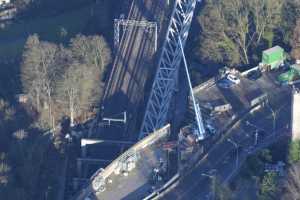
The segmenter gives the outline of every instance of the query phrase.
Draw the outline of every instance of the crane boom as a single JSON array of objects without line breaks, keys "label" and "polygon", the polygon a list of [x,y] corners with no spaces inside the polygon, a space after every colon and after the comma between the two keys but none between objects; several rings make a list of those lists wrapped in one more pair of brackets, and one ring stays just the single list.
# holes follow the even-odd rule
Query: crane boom
[{"label": "crane boom", "polygon": [[205,134],[205,130],[202,118],[201,111],[199,106],[196,102],[190,78],[189,73],[185,56],[182,43],[180,39],[179,38],[179,42],[182,55],[184,65],[186,73],[186,74],[188,81],[190,91],[193,104],[193,107],[195,111],[195,116],[198,129],[198,130],[196,133],[197,139],[200,140],[204,139]]}]

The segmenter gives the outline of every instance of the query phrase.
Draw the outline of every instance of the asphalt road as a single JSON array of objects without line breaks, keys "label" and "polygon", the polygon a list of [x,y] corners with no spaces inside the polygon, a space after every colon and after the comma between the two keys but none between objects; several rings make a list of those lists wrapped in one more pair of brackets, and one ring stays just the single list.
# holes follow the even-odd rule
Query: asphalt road
[{"label": "asphalt road", "polygon": [[[258,135],[258,145],[261,145],[271,143],[275,141],[268,138],[273,134],[273,120],[272,113],[269,107],[265,106],[261,112],[256,113],[255,117],[249,115],[230,130],[228,130],[227,136],[239,146],[238,151],[235,146],[226,139],[220,140],[198,164],[192,171],[178,181],[168,193],[161,198],[162,199],[172,200],[177,199],[208,199],[208,195],[210,192],[212,176],[217,176],[220,181],[223,182],[234,176],[237,171],[252,149],[256,147],[254,144],[255,142],[255,138],[254,133],[257,128],[266,131],[264,135]],[[288,133],[286,127],[290,120],[290,105],[288,99],[290,99],[290,95],[286,94],[281,96],[280,100],[274,101],[270,104],[272,108],[277,114],[275,126],[275,134]],[[239,158],[238,165],[236,165],[237,153]],[[253,125],[247,125],[246,121],[248,121]],[[207,174],[211,176],[210,178],[202,174]]]},{"label": "asphalt road", "polygon": [[[130,26],[126,28],[120,41],[120,46],[115,58],[110,76],[107,82],[101,106],[101,116],[98,120],[99,127],[95,134],[103,139],[136,140],[138,136],[139,123],[143,115],[142,108],[145,104],[146,99],[144,99],[146,83],[156,70],[156,61],[154,45],[155,39],[154,29],[150,32],[143,27]],[[169,10],[169,6],[166,1],[134,0],[129,13],[128,18],[129,19],[140,21],[158,21],[158,48],[163,38],[164,27],[168,26],[167,17]],[[113,123],[109,126],[101,121],[101,117],[122,118],[120,114],[126,110],[128,122],[125,125],[117,122]]]}]

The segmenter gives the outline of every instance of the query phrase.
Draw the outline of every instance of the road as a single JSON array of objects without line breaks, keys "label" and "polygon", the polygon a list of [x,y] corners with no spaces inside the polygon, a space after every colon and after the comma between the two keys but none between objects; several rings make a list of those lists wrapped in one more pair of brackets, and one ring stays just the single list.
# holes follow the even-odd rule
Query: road
[{"label": "road", "polygon": [[[243,162],[250,153],[253,153],[255,147],[262,147],[260,145],[266,145],[274,142],[276,140],[271,140],[274,133],[273,132],[272,114],[267,105],[261,112],[257,113],[255,117],[248,115],[232,128],[228,130],[226,138],[221,139],[198,164],[190,173],[175,183],[172,189],[160,199],[202,199],[206,199],[210,191],[211,178],[202,174],[210,174],[210,176],[216,176],[221,182],[225,182],[234,176]],[[271,106],[276,111],[278,111],[278,117],[276,120],[276,131],[274,132],[279,136],[275,139],[278,139],[280,134],[285,133],[288,137],[286,126],[289,122],[290,110],[290,106],[288,106],[289,101],[285,101],[284,106],[280,103],[283,99],[280,101],[273,102],[277,104]],[[266,130],[265,135],[261,135],[258,137],[258,146],[254,145],[255,141],[255,137],[254,133],[257,128],[264,130]],[[232,143],[227,140],[228,138],[239,146],[237,150]],[[250,125],[247,125],[246,121],[250,121],[256,128]],[[286,99],[286,98],[290,99],[290,96],[283,96],[282,98]],[[238,165],[236,165],[237,158],[238,156]]]},{"label": "road", "polygon": [[[101,116],[98,122],[100,121],[102,117],[120,117],[122,112],[126,111],[128,120],[126,124],[117,123],[110,126],[104,125],[100,122],[100,127],[96,132],[97,136],[99,136],[103,139],[124,139],[133,141],[137,139],[140,119],[143,116],[142,109],[145,104],[146,99],[144,99],[145,93],[145,88],[148,81],[156,70],[156,53],[154,47],[155,38],[154,29],[150,32],[142,27],[131,27],[126,27],[121,40],[119,50],[115,58],[110,76],[105,88],[101,108]],[[164,36],[164,29],[167,25],[167,16],[170,10],[170,6],[164,1],[138,0],[134,0],[131,7],[128,17],[130,19],[140,21],[158,21],[158,48]]]}]

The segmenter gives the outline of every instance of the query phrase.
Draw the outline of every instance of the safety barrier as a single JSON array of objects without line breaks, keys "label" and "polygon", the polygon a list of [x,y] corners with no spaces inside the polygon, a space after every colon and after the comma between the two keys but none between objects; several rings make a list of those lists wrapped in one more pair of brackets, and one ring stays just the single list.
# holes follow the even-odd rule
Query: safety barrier
[{"label": "safety barrier", "polygon": [[95,188],[92,186],[102,186],[101,182],[105,181],[117,168],[119,164],[119,161],[121,161],[125,158],[133,154],[137,154],[143,149],[161,140],[167,139],[170,133],[170,126],[169,124],[156,131],[137,143],[116,159],[109,165],[103,170],[104,169],[99,169],[90,179],[89,183],[85,189],[83,189],[76,199],[80,200],[87,196],[91,193],[96,191],[100,189],[101,188]]},{"label": "safety barrier", "polygon": [[216,84],[216,82],[215,78],[212,78],[199,85],[193,88],[193,92],[196,93],[202,90],[210,87]]}]

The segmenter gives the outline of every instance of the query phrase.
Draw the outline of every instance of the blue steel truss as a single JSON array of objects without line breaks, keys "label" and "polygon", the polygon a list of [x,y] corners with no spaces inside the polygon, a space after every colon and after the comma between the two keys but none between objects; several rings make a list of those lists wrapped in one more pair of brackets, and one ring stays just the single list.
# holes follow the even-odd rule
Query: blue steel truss
[{"label": "blue steel truss", "polygon": [[157,130],[165,125],[167,121],[167,116],[169,108],[170,102],[172,98],[175,87],[175,83],[178,77],[178,71],[182,57],[181,48],[179,42],[180,39],[182,41],[182,45],[184,48],[187,39],[193,16],[197,0],[176,0],[171,16],[170,22],[165,40],[162,49],[162,51],[154,81],[147,105],[139,136],[140,139]]}]

